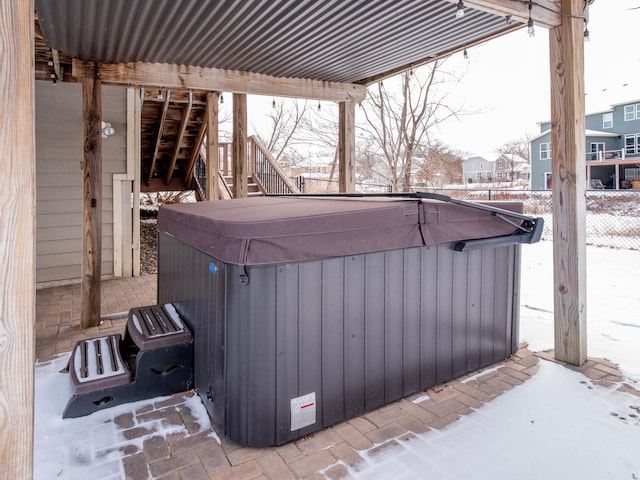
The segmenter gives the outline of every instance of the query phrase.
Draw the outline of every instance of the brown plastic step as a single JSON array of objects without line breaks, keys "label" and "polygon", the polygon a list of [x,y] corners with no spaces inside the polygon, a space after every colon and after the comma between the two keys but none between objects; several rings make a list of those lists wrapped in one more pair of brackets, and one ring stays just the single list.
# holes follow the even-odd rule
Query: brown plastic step
[{"label": "brown plastic step", "polygon": [[182,321],[173,304],[166,304],[164,305],[156,305],[134,308],[129,311],[129,317],[127,327],[127,331],[137,346],[141,350],[148,350],[156,348],[162,348],[177,344],[191,342],[192,340],[192,335],[190,331]]},{"label": "brown plastic step", "polygon": [[119,348],[121,338],[120,334],[106,336],[78,341],[75,346],[72,353],[69,366],[73,391],[76,395],[130,383],[131,379],[131,373],[123,361]]}]

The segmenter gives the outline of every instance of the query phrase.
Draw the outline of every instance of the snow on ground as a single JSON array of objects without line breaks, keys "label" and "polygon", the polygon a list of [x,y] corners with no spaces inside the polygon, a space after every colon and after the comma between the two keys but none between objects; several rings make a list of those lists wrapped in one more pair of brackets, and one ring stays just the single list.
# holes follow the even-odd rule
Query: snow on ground
[{"label": "snow on ground", "polygon": [[[125,438],[115,419],[130,412],[139,411],[146,406],[152,408],[153,404],[162,401],[161,397],[122,405],[100,411],[85,417],[62,419],[62,414],[67,402],[72,397],[72,389],[68,374],[60,372],[68,362],[69,354],[59,356],[52,361],[36,365],[35,372],[34,452],[34,479],[39,480],[59,479],[72,480],[85,480],[89,478],[96,480],[119,480],[124,478],[122,463],[123,452],[130,444],[142,449],[143,438],[129,439]],[[185,405],[200,426],[201,431],[210,427],[207,413],[198,396],[185,397]],[[155,420],[144,425],[154,436],[185,432],[185,427],[167,426],[160,420]]]},{"label": "snow on ground", "polygon": [[[539,372],[530,380],[506,393],[469,415],[441,430],[430,431],[373,457],[363,452],[365,461],[348,471],[353,479],[421,479],[456,480],[517,478],[522,479],[640,479],[640,399],[629,394],[593,385],[585,376],[541,359]],[[71,393],[68,377],[58,373],[68,360],[65,355],[52,362],[36,365],[34,457],[35,479],[122,479],[119,461],[128,442],[109,420],[140,408],[145,402],[114,407],[86,417],[62,420],[61,413]],[[587,247],[588,356],[606,358],[619,365],[631,382],[640,382],[640,293],[638,286],[640,251]],[[522,247],[522,269],[520,339],[529,343],[530,350],[537,351],[553,348],[553,304],[552,245],[550,241]],[[203,429],[209,427],[206,411],[195,395],[185,402]],[[165,436],[175,431],[175,427],[165,427]]]},{"label": "snow on ground", "polygon": [[553,363],[541,361],[539,370],[533,378],[488,403],[478,410],[441,430],[431,430],[384,452],[383,456],[363,454],[366,461],[349,470],[349,478],[368,480],[481,480],[494,479],[549,480],[570,479],[591,480],[640,478],[640,398],[592,385],[580,374]]},{"label": "snow on ground", "polygon": [[[589,356],[604,358],[620,365],[621,370],[628,376],[640,381],[640,283],[640,251],[587,246],[587,329],[588,339],[587,350]],[[553,286],[552,243],[544,241],[533,245],[526,245],[522,247],[520,340],[529,343],[530,350],[539,351],[553,348]]]}]

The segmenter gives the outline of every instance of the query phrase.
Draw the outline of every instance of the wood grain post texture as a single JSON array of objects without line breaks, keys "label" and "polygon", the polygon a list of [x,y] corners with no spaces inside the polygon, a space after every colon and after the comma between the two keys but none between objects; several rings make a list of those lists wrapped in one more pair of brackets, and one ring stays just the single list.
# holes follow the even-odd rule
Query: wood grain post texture
[{"label": "wood grain post texture", "polygon": [[355,191],[355,174],[354,169],[355,147],[355,102],[349,101],[339,102],[339,142],[338,146],[339,156],[339,192],[344,193],[350,193]]},{"label": "wood grain post texture", "polygon": [[0,0],[0,270],[0,401],[0,477],[10,479],[29,479],[33,477],[33,408],[35,333],[35,137],[33,43],[33,1]]},{"label": "wood grain post texture", "polygon": [[246,198],[248,190],[247,169],[247,157],[247,98],[246,94],[233,94],[233,142],[232,159],[234,198]]},{"label": "wood grain post texture", "polygon": [[561,6],[563,14],[561,25],[550,30],[550,38],[552,143],[553,266],[554,270],[554,301],[555,355],[556,359],[576,365],[582,365],[587,358],[586,324],[586,235],[585,166],[586,162],[585,133],[583,19],[569,17],[583,15],[583,0],[562,0]]},{"label": "wood grain post texture", "polygon": [[100,322],[101,298],[101,262],[102,240],[102,148],[101,125],[101,83],[99,79],[90,76],[82,78],[82,91],[84,131],[83,178],[83,254],[81,296],[81,328],[86,328],[98,326]]},{"label": "wood grain post texture", "polygon": [[218,177],[219,167],[219,134],[218,129],[219,107],[219,92],[208,92],[206,96],[206,134],[207,138],[206,147],[206,200],[218,200],[220,196]]}]

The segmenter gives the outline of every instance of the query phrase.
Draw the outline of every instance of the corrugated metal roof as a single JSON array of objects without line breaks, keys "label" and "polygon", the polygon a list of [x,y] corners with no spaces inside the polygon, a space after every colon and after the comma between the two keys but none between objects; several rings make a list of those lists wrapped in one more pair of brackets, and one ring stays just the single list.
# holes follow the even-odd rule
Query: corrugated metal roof
[{"label": "corrugated metal roof", "polygon": [[507,25],[503,17],[469,9],[463,18],[454,18],[456,5],[442,0],[55,0],[36,0],[36,7],[44,38],[50,47],[81,59],[111,63],[134,62],[168,63],[254,72],[280,77],[304,78],[327,81],[359,83],[432,58],[514,28]]}]

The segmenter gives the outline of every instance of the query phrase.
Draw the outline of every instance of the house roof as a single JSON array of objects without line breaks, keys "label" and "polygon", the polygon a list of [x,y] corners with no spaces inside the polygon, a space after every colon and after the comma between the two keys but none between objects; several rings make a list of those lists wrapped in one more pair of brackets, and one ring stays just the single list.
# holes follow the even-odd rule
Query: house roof
[{"label": "house roof", "polygon": [[[614,138],[620,136],[618,133],[608,132],[586,129],[585,134],[586,137],[607,137]],[[534,141],[551,133],[551,129],[548,129],[535,136],[531,137],[530,141]]]}]

